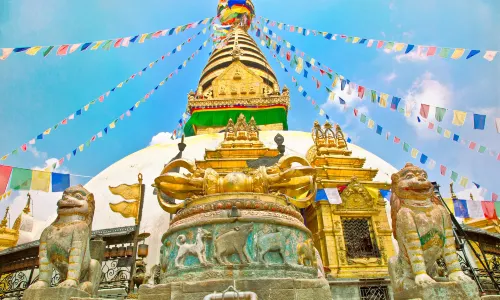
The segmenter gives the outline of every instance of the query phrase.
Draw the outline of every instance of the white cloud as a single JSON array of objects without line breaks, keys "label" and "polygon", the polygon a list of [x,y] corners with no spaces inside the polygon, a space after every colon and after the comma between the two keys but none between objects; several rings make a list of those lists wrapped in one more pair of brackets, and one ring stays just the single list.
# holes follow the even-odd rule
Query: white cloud
[{"label": "white cloud", "polygon": [[38,149],[34,146],[28,145],[27,150],[31,153],[32,153],[35,158],[39,158],[46,159],[48,155],[47,154],[46,152],[42,152],[37,150]]},{"label": "white cloud", "polygon": [[433,130],[428,130],[425,123],[423,124],[418,124],[417,117],[419,114],[420,108],[420,104],[423,103],[431,105],[431,108],[429,112],[429,118],[435,114],[434,108],[435,106],[442,107],[448,107],[452,97],[452,90],[445,85],[434,79],[432,73],[427,72],[415,80],[404,98],[406,102],[403,105],[410,103],[413,105],[413,111],[412,116],[406,119],[408,123],[414,127],[416,132],[419,137],[430,139],[439,137]]},{"label": "white cloud", "polygon": [[[59,159],[55,158],[50,158],[46,160],[45,161],[43,166],[35,166],[31,169],[38,170],[44,170],[46,169],[51,172],[57,169],[57,172],[64,173],[70,173],[68,168],[64,167],[60,167],[59,163]],[[54,164],[56,164],[56,166],[54,169]]]},{"label": "white cloud", "polygon": [[413,49],[411,53],[405,54],[403,53],[396,56],[395,55],[395,60],[399,63],[401,63],[405,61],[418,62],[426,61],[428,60],[428,56],[424,55],[419,55],[416,50],[417,49]]},{"label": "white cloud", "polygon": [[393,80],[397,78],[397,75],[394,71],[392,72],[388,75],[384,77],[384,81],[388,82],[389,83],[393,81]]},{"label": "white cloud", "polygon": [[482,201],[485,199],[484,198],[481,194],[485,193],[487,191],[483,189],[485,188],[479,188],[473,187],[471,188],[465,189],[461,191],[455,193],[458,199],[462,199],[469,200],[470,198],[471,193],[474,199],[474,200],[478,200]]},{"label": "white cloud", "polygon": [[153,145],[165,143],[171,141],[171,139],[172,133],[168,132],[161,132],[154,136],[153,136],[151,141],[149,145],[151,146]]}]

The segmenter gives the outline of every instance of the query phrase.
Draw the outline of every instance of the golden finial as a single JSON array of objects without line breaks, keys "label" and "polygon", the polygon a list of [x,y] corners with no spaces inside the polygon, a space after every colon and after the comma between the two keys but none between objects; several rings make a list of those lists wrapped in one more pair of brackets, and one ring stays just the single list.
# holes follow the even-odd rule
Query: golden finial
[{"label": "golden finial", "polygon": [[27,195],[28,199],[27,203],[24,209],[23,208],[23,213],[28,214],[32,211],[30,210],[31,200],[31,196],[29,192]]},{"label": "golden finial", "polygon": [[3,220],[0,223],[0,228],[7,228],[7,221],[8,223],[7,219],[8,213],[10,208],[8,207],[7,206]]},{"label": "golden finial", "polygon": [[455,193],[454,194],[453,186],[453,182],[451,182],[450,185],[450,191],[452,199],[457,199],[457,197]]},{"label": "golden finial", "polygon": [[470,193],[470,199],[473,200],[474,200],[474,198],[472,193]]}]

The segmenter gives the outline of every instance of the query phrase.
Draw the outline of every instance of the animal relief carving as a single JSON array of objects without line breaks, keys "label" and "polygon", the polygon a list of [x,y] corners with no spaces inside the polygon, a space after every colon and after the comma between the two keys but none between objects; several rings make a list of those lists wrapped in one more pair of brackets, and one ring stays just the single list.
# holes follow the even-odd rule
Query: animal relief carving
[{"label": "animal relief carving", "polygon": [[282,259],[284,264],[288,264],[286,257],[285,251],[286,247],[286,241],[291,234],[291,229],[281,228],[277,232],[265,234],[261,236],[256,235],[256,239],[258,258],[260,262],[267,265],[268,263],[265,259],[265,255],[269,252],[278,252]]},{"label": "animal relief carving", "polygon": [[240,225],[227,232],[220,235],[216,238],[214,243],[215,247],[215,257],[217,261],[221,264],[227,265],[231,265],[231,263],[228,259],[228,257],[234,254],[238,254],[241,264],[251,263],[252,261],[248,253],[247,248],[247,240],[248,236],[253,230],[253,222],[248,224]]},{"label": "animal relief carving", "polygon": [[315,250],[312,239],[309,239],[302,243],[298,243],[297,246],[298,263],[299,265],[308,266],[316,266],[316,255]]},{"label": "animal relief carving", "polygon": [[186,236],[182,234],[177,237],[176,243],[179,248],[175,260],[175,266],[178,268],[183,268],[186,256],[191,255],[196,256],[199,260],[201,265],[206,266],[210,265],[206,258],[206,247],[205,243],[207,239],[211,239],[212,237],[211,232],[208,231],[200,227],[197,231],[195,242],[191,244],[186,243]]}]

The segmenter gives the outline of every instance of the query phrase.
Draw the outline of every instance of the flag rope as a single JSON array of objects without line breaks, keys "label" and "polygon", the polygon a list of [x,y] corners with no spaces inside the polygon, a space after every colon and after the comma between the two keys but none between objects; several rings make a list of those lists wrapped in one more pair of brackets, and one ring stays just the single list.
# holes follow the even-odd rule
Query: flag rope
[{"label": "flag rope", "polygon": [[173,50],[169,52],[164,54],[154,61],[148,64],[147,66],[136,72],[124,80],[111,89],[105,92],[98,97],[94,99],[70,115],[30,140],[14,150],[0,158],[1,161],[5,161],[10,155],[14,155],[18,153],[19,149],[26,153],[28,145],[35,145],[37,140],[42,140],[48,135],[55,130],[61,125],[67,125],[70,120],[74,120],[76,116],[77,117],[82,115],[90,109],[91,105],[104,102],[105,98],[109,97],[110,94],[120,89],[131,80],[138,76],[142,76],[142,73],[150,69],[161,60],[163,61],[166,56],[169,57],[181,51],[182,47],[187,43],[189,43],[198,37],[198,36],[207,32],[207,26],[205,28],[187,39],[187,40],[176,46]]},{"label": "flag rope", "polygon": [[95,41],[82,43],[66,44],[46,46],[36,46],[7,48],[1,48],[0,56],[0,60],[5,60],[13,53],[26,53],[27,55],[34,56],[44,48],[43,55],[45,58],[52,50],[57,48],[56,53],[57,56],[64,56],[72,53],[80,49],[80,53],[88,49],[92,50],[96,50],[100,47],[104,50],[110,50],[111,48],[128,47],[130,43],[135,43],[138,39],[138,43],[144,43],[145,40],[167,35],[171,36],[174,32],[177,34],[186,30],[196,28],[198,25],[203,24],[211,23],[215,17],[207,18],[194,22],[172,28],[154,31],[154,32],[139,34],[134,36],[130,36],[112,39]]}]

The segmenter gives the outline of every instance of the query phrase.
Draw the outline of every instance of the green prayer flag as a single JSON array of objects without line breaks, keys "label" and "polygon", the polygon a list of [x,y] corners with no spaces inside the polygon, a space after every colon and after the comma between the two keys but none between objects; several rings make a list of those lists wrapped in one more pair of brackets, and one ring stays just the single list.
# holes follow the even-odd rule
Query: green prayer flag
[{"label": "green prayer flag", "polygon": [[13,155],[17,155],[18,151],[17,149],[14,150],[10,153]]},{"label": "green prayer flag", "polygon": [[334,79],[333,78],[333,75],[330,73],[326,72],[326,73],[330,80]]},{"label": "green prayer flag", "polygon": [[85,147],[90,147],[90,141],[87,141],[85,145],[87,146]]},{"label": "green prayer flag", "polygon": [[480,153],[484,153],[485,152],[487,148],[486,147],[481,145],[478,151]]},{"label": "green prayer flag", "polygon": [[443,129],[439,126],[437,128],[437,132],[440,134],[442,134]]},{"label": "green prayer flag", "polygon": [[31,185],[32,175],[32,171],[27,169],[23,169],[17,168],[14,167],[12,170],[10,182],[10,188],[14,190],[29,190]]},{"label": "green prayer flag", "polygon": [[457,181],[458,177],[458,173],[457,173],[454,171],[453,170],[450,178],[455,182]]},{"label": "green prayer flag", "polygon": [[439,54],[440,57],[444,58],[448,58],[450,55],[450,48],[441,48],[441,50]]},{"label": "green prayer flag", "polygon": [[107,41],[106,41],[104,45],[102,47],[103,50],[110,50],[111,45],[113,41],[114,40],[109,40]]},{"label": "green prayer flag", "polygon": [[51,51],[54,47],[55,46],[50,46],[43,52],[43,56],[46,57]]},{"label": "green prayer flag", "polygon": [[348,38],[347,36],[346,43],[352,43],[353,37],[349,36]]},{"label": "green prayer flag", "polygon": [[367,118],[365,114],[361,114],[360,118],[360,122],[365,123],[366,122],[366,118]]},{"label": "green prayer flag", "polygon": [[409,152],[410,145],[405,142],[404,142],[403,146],[403,150],[406,152]]},{"label": "green prayer flag", "polygon": [[373,90],[371,92],[371,100],[374,104],[377,100],[377,97],[376,92],[377,91]]},{"label": "green prayer flag", "polygon": [[95,98],[94,100],[93,100],[88,104],[94,105],[96,102]]},{"label": "green prayer flag", "polygon": [[404,114],[404,108],[403,107],[399,107],[398,110],[400,113]]},{"label": "green prayer flag", "polygon": [[331,93],[333,91],[331,90],[327,87],[325,86],[326,89],[328,93]]},{"label": "green prayer flag", "polygon": [[56,130],[58,128],[59,124],[55,124],[57,125],[54,125],[53,129]]},{"label": "green prayer flag", "polygon": [[385,49],[392,50],[394,46],[394,42],[387,42],[386,47],[385,45]]},{"label": "green prayer flag", "polygon": [[317,110],[321,109],[320,108],[319,105],[316,105],[315,108]]},{"label": "green prayer flag", "polygon": [[436,107],[436,112],[435,117],[438,122],[441,122],[443,119],[446,112],[446,108]]},{"label": "green prayer flag", "polygon": [[145,39],[151,39],[153,34],[155,33],[149,33],[146,37]]}]

